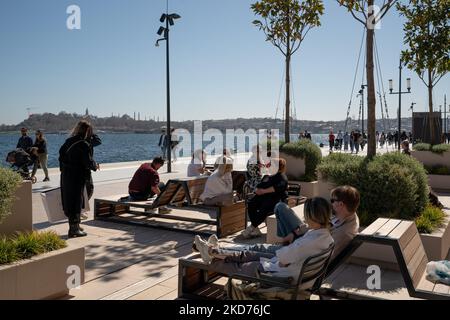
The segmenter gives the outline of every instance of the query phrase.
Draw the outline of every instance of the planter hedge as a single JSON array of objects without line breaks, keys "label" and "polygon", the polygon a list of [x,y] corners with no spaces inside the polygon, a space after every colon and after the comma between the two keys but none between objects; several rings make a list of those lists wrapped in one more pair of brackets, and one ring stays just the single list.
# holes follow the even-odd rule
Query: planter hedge
[{"label": "planter hedge", "polygon": [[361,192],[361,205],[358,212],[362,225],[366,226],[373,222],[379,217],[414,220],[424,211],[429,202],[428,195],[429,191],[426,171],[420,163],[411,157],[397,153],[390,153],[377,156],[371,160],[346,154],[333,154],[323,159],[322,163],[318,167],[318,171],[323,178],[337,185],[348,185],[353,186]]},{"label": "planter hedge", "polygon": [[316,170],[322,159],[322,153],[319,147],[310,140],[305,139],[296,142],[290,143],[285,143],[280,145],[280,151],[288,155],[292,156],[296,158],[301,158],[305,160],[305,175],[302,177],[295,177],[296,180],[306,182],[311,182],[317,180],[317,174]]},{"label": "planter hedge", "polygon": [[22,183],[22,179],[20,175],[10,169],[0,167],[0,224],[5,217],[11,214],[11,211],[14,200],[14,195],[17,189],[20,185]]}]

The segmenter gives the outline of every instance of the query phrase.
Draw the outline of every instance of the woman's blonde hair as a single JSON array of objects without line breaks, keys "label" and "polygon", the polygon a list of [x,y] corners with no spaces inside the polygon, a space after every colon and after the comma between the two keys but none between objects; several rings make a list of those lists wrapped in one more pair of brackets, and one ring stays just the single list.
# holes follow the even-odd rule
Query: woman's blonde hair
[{"label": "woman's blonde hair", "polygon": [[329,202],[323,198],[318,197],[314,198],[311,198],[306,201],[304,208],[304,214],[306,221],[312,221],[319,224],[324,228],[330,228],[331,224],[332,208]]},{"label": "woman's blonde hair", "polygon": [[78,136],[79,136],[83,138],[85,140],[87,140],[92,137],[93,133],[93,129],[91,124],[87,121],[86,120],[83,120],[79,121],[72,131],[71,137]]},{"label": "woman's blonde hair", "polygon": [[36,137],[37,139],[41,139],[44,140],[44,135],[42,131],[43,130],[36,130]]},{"label": "woman's blonde hair", "polygon": [[218,169],[217,169],[220,176],[222,176],[233,171],[233,164],[231,160],[232,159],[226,158],[226,163],[221,163],[218,165]]}]

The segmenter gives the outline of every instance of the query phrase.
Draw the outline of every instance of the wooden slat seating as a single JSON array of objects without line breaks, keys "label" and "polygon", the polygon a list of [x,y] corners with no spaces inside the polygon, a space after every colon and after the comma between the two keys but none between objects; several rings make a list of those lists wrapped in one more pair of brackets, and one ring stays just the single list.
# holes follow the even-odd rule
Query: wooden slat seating
[{"label": "wooden slat seating", "polygon": [[192,208],[197,208],[209,210],[215,213],[217,223],[216,227],[217,229],[216,233],[219,238],[224,237],[245,229],[246,225],[246,207],[244,201],[239,201],[230,206],[225,207],[213,206],[206,206],[200,203],[200,195],[203,193],[207,177],[201,177],[197,178],[190,178],[173,180],[181,186],[180,190],[186,195],[187,205]]},{"label": "wooden slat seating", "polygon": [[[384,245],[392,247],[403,279],[409,294],[412,298],[429,299],[450,299],[450,286],[434,283],[426,279],[426,268],[428,260],[420,235],[414,222],[391,219],[380,218],[356,236],[349,246],[342,252],[331,262],[326,275],[329,276],[341,265],[365,242]],[[319,291],[324,296],[344,296],[335,289],[324,288]],[[347,294],[346,298],[351,298]],[[373,257],[375,261],[377,257]]]},{"label": "wooden slat seating", "polygon": [[[142,226],[147,226],[193,233],[208,234],[216,233],[218,237],[224,237],[239,231],[245,229],[245,201],[240,201],[229,207],[221,207],[205,206],[200,204],[200,196],[203,192],[208,177],[202,176],[198,177],[169,180],[166,185],[166,189],[153,201],[125,202],[119,200],[123,197],[121,195],[99,199],[95,199],[95,208],[94,213],[95,219],[111,221],[128,224],[134,224]],[[169,205],[183,205],[169,214],[147,213],[143,211]],[[203,225],[206,227],[201,229],[188,227],[184,224],[177,225],[174,221],[192,223],[198,225]],[[201,213],[201,217],[196,217],[195,212]]]},{"label": "wooden slat seating", "polygon": [[195,200],[198,192],[195,188],[203,188],[206,181],[206,177],[201,179],[192,179],[192,193],[190,194],[188,189],[183,188],[183,185],[177,180],[169,180],[166,185],[166,189],[153,201],[121,201],[122,196],[115,196],[99,199],[95,199],[94,214],[95,219],[120,223],[144,226],[154,227],[185,232],[192,232],[211,235],[212,231],[202,231],[205,229],[191,228],[186,228],[184,223],[205,225],[207,227],[217,225],[216,219],[204,214],[208,218],[199,218],[191,211],[176,210],[168,214],[150,213],[144,211],[158,208],[162,206],[175,205],[184,205]]},{"label": "wooden slat seating", "polygon": [[312,256],[306,259],[299,273],[298,280],[294,282],[292,278],[279,278],[268,275],[262,274],[257,278],[237,274],[231,275],[223,274],[213,268],[211,265],[203,263],[196,255],[183,259],[179,259],[179,270],[178,297],[186,299],[222,299],[226,298],[225,289],[224,285],[217,285],[219,279],[224,278],[231,280],[239,280],[254,283],[259,283],[265,287],[274,288],[278,291],[288,292],[288,294],[280,295],[279,297],[285,296],[285,298],[295,300],[298,298],[309,298],[311,294],[319,289],[324,278],[327,267],[331,257],[335,245],[331,245],[328,249],[318,255]]}]

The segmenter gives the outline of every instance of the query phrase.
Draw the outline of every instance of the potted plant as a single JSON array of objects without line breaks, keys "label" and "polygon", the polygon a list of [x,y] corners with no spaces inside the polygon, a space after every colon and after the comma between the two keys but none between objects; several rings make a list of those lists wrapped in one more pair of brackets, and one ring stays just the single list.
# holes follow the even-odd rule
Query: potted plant
[{"label": "potted plant", "polygon": [[10,169],[0,167],[0,235],[10,235],[20,231],[24,232],[32,230],[32,189],[30,180],[23,182],[20,175]]},{"label": "potted plant", "polygon": [[302,188],[302,194],[308,198],[318,196],[318,186],[316,170],[322,159],[322,154],[320,148],[315,144],[309,140],[301,140],[293,143],[282,144],[280,147],[280,157],[285,159],[287,164],[287,175],[290,181],[299,183]]},{"label": "potted plant", "polygon": [[84,283],[84,273],[85,263],[84,248],[77,248],[69,246],[55,232],[40,232],[35,231],[26,233],[19,233],[14,236],[0,238],[0,300],[32,300],[56,298],[67,295],[71,289]]},{"label": "potted plant", "polygon": [[450,168],[450,145],[446,144],[435,145],[433,146],[429,144],[421,143],[415,145],[413,150],[411,154],[416,159],[424,165],[428,167],[443,166]]}]

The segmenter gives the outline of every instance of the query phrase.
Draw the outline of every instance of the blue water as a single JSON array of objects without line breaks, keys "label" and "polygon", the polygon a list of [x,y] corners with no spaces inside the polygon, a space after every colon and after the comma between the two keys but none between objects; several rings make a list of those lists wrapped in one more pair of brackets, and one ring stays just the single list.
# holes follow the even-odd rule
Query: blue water
[{"label": "blue water", "polygon": [[[99,134],[103,144],[95,148],[95,160],[99,163],[110,163],[134,161],[147,160],[161,154],[158,144],[159,138],[159,134],[140,134],[128,133],[124,134],[106,133],[104,134]],[[49,168],[58,167],[58,150],[67,138],[67,135],[51,134],[46,135],[49,157]],[[19,136],[16,134],[0,134],[0,163],[6,165],[5,161],[7,153],[15,149]],[[326,143],[327,135],[312,135],[314,143]],[[209,142],[203,142],[205,146]],[[293,135],[294,141],[297,137]],[[183,154],[180,156],[189,156]]]}]

